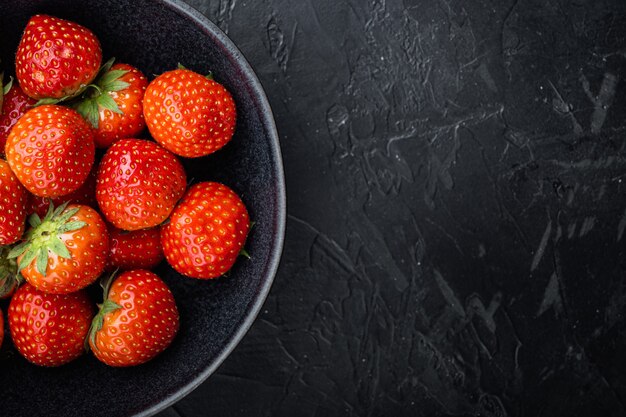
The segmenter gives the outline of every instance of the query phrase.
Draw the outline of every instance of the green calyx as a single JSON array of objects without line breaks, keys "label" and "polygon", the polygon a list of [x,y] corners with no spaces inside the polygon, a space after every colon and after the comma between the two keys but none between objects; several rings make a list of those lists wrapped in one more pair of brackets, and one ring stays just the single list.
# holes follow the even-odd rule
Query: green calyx
[{"label": "green calyx", "polygon": [[110,70],[114,62],[114,57],[103,65],[93,83],[89,85],[80,99],[72,107],[76,110],[87,120],[91,123],[94,128],[98,128],[100,108],[107,109],[118,114],[123,114],[115,101],[109,93],[124,90],[128,88],[130,84],[119,79],[129,71],[125,70]]},{"label": "green calyx", "polygon": [[[1,93],[2,96],[6,95],[9,92],[13,85],[13,77],[9,77],[9,81],[5,84],[2,86]],[[0,84],[2,84],[3,74],[0,74]],[[0,109],[2,104],[0,101]]]},{"label": "green calyx", "polygon": [[80,229],[86,226],[86,223],[82,221],[70,221],[70,218],[80,210],[76,208],[67,209],[68,203],[64,203],[55,209],[51,202],[48,211],[43,220],[35,213],[30,216],[28,220],[31,227],[25,234],[24,241],[13,248],[8,255],[8,259],[14,259],[22,256],[17,267],[19,271],[27,267],[34,261],[37,270],[40,274],[45,276],[47,270],[49,255],[53,253],[63,258],[71,259],[71,255],[67,247],[61,238],[62,234]]},{"label": "green calyx", "polygon": [[23,279],[17,271],[17,264],[15,260],[7,257],[12,247],[8,246],[0,246],[0,298],[5,296],[22,283]]},{"label": "green calyx", "polygon": [[96,350],[97,349],[96,340],[96,333],[102,328],[104,321],[104,317],[108,314],[122,308],[122,306],[110,300],[108,297],[111,285],[114,281],[118,271],[116,270],[108,276],[101,278],[100,284],[103,289],[103,303],[97,305],[99,310],[92,321],[88,334],[88,336],[84,344],[86,350],[89,350],[89,341]]}]

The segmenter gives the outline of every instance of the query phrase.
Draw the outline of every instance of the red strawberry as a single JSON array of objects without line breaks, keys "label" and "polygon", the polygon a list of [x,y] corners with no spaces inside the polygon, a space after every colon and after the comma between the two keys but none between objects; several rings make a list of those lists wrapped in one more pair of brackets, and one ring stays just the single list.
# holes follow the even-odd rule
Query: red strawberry
[{"label": "red strawberry", "polygon": [[85,92],[86,97],[75,108],[95,127],[95,145],[100,148],[107,148],[120,139],[138,136],[145,126],[142,101],[148,82],[146,77],[136,68],[128,64],[120,63],[113,65],[113,60],[109,60],[104,66],[95,82],[96,88],[91,88]]},{"label": "red strawberry", "polygon": [[8,137],[5,149],[7,160],[19,180],[31,193],[41,197],[58,197],[73,192],[81,186],[87,177],[94,162],[95,149],[92,128],[77,112],[69,108],[55,105],[43,105],[29,110],[13,127]]},{"label": "red strawberry", "polygon": [[8,258],[9,253],[11,248],[8,246],[0,246],[0,299],[5,299],[10,297],[21,282],[22,281],[21,277],[17,272],[17,264],[15,259]]},{"label": "red strawberry", "polygon": [[46,15],[35,15],[29,20],[21,39],[16,54],[16,76],[25,93],[34,99],[53,98],[59,99],[74,95],[91,82],[97,74],[101,63],[102,53],[99,41],[90,30],[76,23]]},{"label": "red strawberry", "polygon": [[84,351],[84,344],[94,312],[93,307],[85,291],[62,295],[43,293],[29,284],[25,284],[17,290],[11,301],[8,312],[9,329],[15,346],[20,354],[29,361],[37,365],[51,367],[59,366],[78,358]]},{"label": "red strawberry", "polygon": [[60,294],[73,292],[85,287],[95,281],[105,267],[109,246],[108,234],[105,223],[94,209],[81,205],[62,205],[54,209],[52,204],[48,213],[42,220],[36,213],[28,219],[32,227],[26,233],[24,242],[12,249],[9,257],[17,257],[19,271],[30,284],[45,292]]},{"label": "red strawberry", "polygon": [[4,99],[0,107],[0,154],[4,154],[4,150],[7,138],[12,127],[24,113],[34,105],[35,101],[26,95],[18,84],[14,82],[10,85],[5,86]]},{"label": "red strawberry", "polygon": [[26,214],[27,192],[11,170],[8,163],[4,160],[0,159],[0,245],[8,245],[16,242],[21,238],[23,233]]},{"label": "red strawberry", "polygon": [[118,269],[124,270],[135,269],[151,269],[160,263],[163,259],[163,253],[160,240],[160,227],[133,231],[126,231],[110,226],[109,229],[110,247],[107,268],[111,270]]},{"label": "red strawberry", "polygon": [[144,97],[144,114],[147,126],[153,138],[167,149],[180,156],[193,158],[207,155],[221,149],[233,136],[236,120],[236,110],[234,100],[228,91],[220,84],[204,76],[186,69],[178,69],[161,74],[149,84]]},{"label": "red strawberry", "polygon": [[166,220],[177,201],[181,198],[186,187],[186,175],[183,167],[175,156],[154,142],[136,139],[122,139],[108,149],[100,164],[97,175],[96,198],[102,212],[108,221],[118,228],[126,230],[137,230],[156,226]]},{"label": "red strawberry", "polygon": [[96,176],[97,168],[94,163],[94,166],[84,183],[76,190],[68,194],[52,199],[30,195],[30,203],[27,207],[29,208],[28,212],[29,214],[36,213],[41,217],[45,216],[48,210],[51,199],[54,206],[59,206],[62,204],[67,203],[85,205],[89,206],[93,208],[97,208],[97,204],[95,196],[96,180]]},{"label": "red strawberry", "polygon": [[195,278],[212,278],[220,276],[230,269],[243,248],[250,226],[248,213],[243,203],[233,190],[222,184],[211,182],[204,182],[192,185],[171,214],[170,221],[162,226],[161,240],[165,257],[172,267],[181,274]]},{"label": "red strawberry", "polygon": [[167,348],[175,337],[179,327],[179,315],[173,295],[165,283],[155,274],[146,270],[135,270],[122,273],[110,286],[105,283],[105,300],[93,321],[89,336],[89,345],[96,358],[108,365],[118,367],[134,366],[147,362]]}]

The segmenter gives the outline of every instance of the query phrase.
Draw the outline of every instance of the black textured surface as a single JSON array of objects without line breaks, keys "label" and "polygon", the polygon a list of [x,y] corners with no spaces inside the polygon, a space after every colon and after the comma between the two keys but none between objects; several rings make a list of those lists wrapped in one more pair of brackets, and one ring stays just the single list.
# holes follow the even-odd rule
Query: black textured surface
[{"label": "black textured surface", "polygon": [[626,416],[626,334],[625,231],[626,3],[622,0],[309,0],[188,0],[229,33],[259,75],[275,112],[285,163],[289,208],[286,245],[280,270],[263,311],[241,344],[208,381],[159,417],[254,416]]},{"label": "black textured surface", "polygon": [[149,76],[175,67],[180,62],[201,73],[215,72],[215,78],[232,91],[239,113],[235,137],[223,150],[208,157],[183,161],[189,178],[195,181],[214,180],[223,182],[239,193],[256,223],[245,246],[253,256],[249,261],[239,260],[226,278],[210,281],[183,278],[164,265],[160,269],[160,274],[172,289],[181,315],[181,329],[173,343],[164,353],[145,365],[127,369],[113,369],[100,363],[90,355],[57,369],[40,368],[29,364],[6,342],[0,354],[0,385],[3,393],[0,403],[0,417],[69,417],[128,416],[162,408],[203,380],[217,365],[247,329],[269,287],[280,251],[284,219],[284,188],[278,143],[270,113],[259,85],[247,64],[240,62],[239,53],[229,42],[224,43],[212,25],[200,26],[194,23],[194,14],[188,14],[186,5],[164,1],[134,0],[86,1],[56,0],[28,2],[13,0],[0,3],[0,53],[3,63],[11,63],[22,30],[30,16],[37,13],[46,13],[76,21],[92,29],[102,40],[105,57],[115,56],[138,67]]}]

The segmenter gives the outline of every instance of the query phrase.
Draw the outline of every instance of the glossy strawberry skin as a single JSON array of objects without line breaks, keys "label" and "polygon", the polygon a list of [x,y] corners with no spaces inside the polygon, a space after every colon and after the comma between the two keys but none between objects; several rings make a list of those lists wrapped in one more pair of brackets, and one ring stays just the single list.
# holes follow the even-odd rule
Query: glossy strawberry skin
[{"label": "glossy strawberry skin", "polygon": [[49,98],[60,98],[74,94],[83,86],[89,84],[97,74],[101,63],[102,53],[99,41],[90,30],[74,22],[45,15],[35,15],[28,22],[21,39],[16,54],[16,76],[25,93],[29,96],[36,99]]},{"label": "glossy strawberry skin", "polygon": [[143,113],[143,98],[148,82],[144,74],[136,68],[130,65],[122,63],[112,65],[111,70],[121,70],[128,71],[125,75],[121,76],[118,80],[128,83],[129,87],[120,91],[112,91],[108,93],[115,102],[122,114],[116,113],[104,108],[99,108],[99,117],[98,126],[95,131],[95,143],[98,148],[107,148],[120,139],[135,137],[145,128],[145,123]]},{"label": "glossy strawberry skin", "polygon": [[28,194],[26,190],[20,183],[17,178],[11,170],[8,163],[4,160],[0,159],[0,245],[7,245],[15,243],[21,238],[25,228],[25,223]]},{"label": "glossy strawberry skin", "polygon": [[170,216],[170,221],[162,226],[161,238],[164,254],[169,264],[178,272],[189,277],[205,279],[218,277],[230,269],[243,248],[250,226],[249,215],[242,201],[233,190],[223,184],[212,182],[203,182],[191,186]]},{"label": "glossy strawberry skin", "polygon": [[178,69],[161,74],[149,84],[144,97],[144,114],[147,126],[153,138],[165,148],[178,155],[191,158],[205,156],[222,148],[233,137],[236,121],[236,110],[235,103],[230,93],[219,83],[187,69]]},{"label": "glossy strawberry skin", "polygon": [[[45,275],[37,270],[35,259],[20,271],[26,281],[41,291],[57,294],[67,294],[84,288],[95,281],[105,269],[109,248],[109,240],[106,225],[98,213],[93,208],[86,206],[69,204],[65,210],[78,208],[78,212],[69,218],[69,221],[82,221],[87,224],[80,229],[62,233],[58,237],[65,244],[71,256],[68,260],[48,250],[48,263]],[[24,254],[16,258],[19,264]]]},{"label": "glossy strawberry skin", "polygon": [[82,291],[64,295],[49,294],[38,290],[29,284],[24,284],[15,293],[9,306],[8,315],[9,328],[13,342],[19,353],[33,364],[49,367],[56,367],[67,363],[79,357],[84,351],[84,341],[87,335],[94,313],[94,309],[86,293]]},{"label": "glossy strawberry skin", "polygon": [[115,303],[122,307],[104,315],[102,326],[89,341],[90,347],[96,358],[108,365],[116,367],[135,366],[149,361],[168,347],[179,330],[179,314],[173,295],[165,283],[155,274],[146,270],[132,270],[120,274],[111,285],[108,297],[109,302]]},{"label": "glossy strawberry skin", "polygon": [[83,184],[76,190],[68,194],[52,199],[30,195],[28,207],[28,214],[37,213],[40,217],[44,217],[49,207],[51,199],[55,207],[67,202],[74,204],[86,205],[93,208],[97,208],[97,204],[95,196],[96,178],[96,174],[97,170],[95,166],[94,167]]},{"label": "glossy strawberry skin", "polygon": [[131,231],[125,231],[109,225],[110,247],[107,268],[109,270],[151,269],[160,263],[164,257],[161,245],[160,236],[160,227]]},{"label": "glossy strawberry skin", "polygon": [[54,198],[71,193],[80,187],[88,176],[94,162],[95,152],[92,128],[77,112],[69,108],[55,105],[43,105],[29,110],[13,127],[8,137],[5,149],[7,161],[22,184],[35,196]]},{"label": "glossy strawberry skin", "polygon": [[182,196],[186,187],[186,176],[183,166],[173,154],[151,141],[136,139],[124,139],[117,142],[107,150],[99,166],[96,187],[96,198],[101,211],[108,221],[116,227],[125,230],[136,230],[154,227],[166,220],[176,203]]},{"label": "glossy strawberry skin", "polygon": [[4,97],[2,107],[0,114],[0,154],[4,154],[4,150],[7,138],[11,129],[21,116],[34,105],[36,101],[26,95],[18,84],[14,82],[11,88]]}]

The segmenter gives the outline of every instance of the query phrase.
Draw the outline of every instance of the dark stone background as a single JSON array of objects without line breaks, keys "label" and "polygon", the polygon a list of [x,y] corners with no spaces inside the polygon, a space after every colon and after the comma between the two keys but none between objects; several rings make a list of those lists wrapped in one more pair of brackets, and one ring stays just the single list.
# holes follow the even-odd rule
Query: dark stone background
[{"label": "dark stone background", "polygon": [[626,152],[626,0],[187,0],[229,34],[248,59],[264,85],[273,108],[280,135],[286,173],[289,212],[285,249],[277,278],[260,317],[242,343],[207,382],[158,417],[249,416],[626,416],[625,304]]}]

